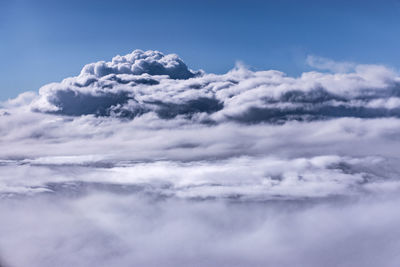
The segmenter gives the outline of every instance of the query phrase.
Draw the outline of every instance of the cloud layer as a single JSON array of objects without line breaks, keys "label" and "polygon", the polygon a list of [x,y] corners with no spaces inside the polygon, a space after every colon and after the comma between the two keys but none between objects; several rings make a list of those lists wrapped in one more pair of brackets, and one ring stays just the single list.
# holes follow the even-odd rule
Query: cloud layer
[{"label": "cloud layer", "polygon": [[91,114],[99,116],[110,116],[131,118],[152,112],[157,114],[160,118],[170,119],[180,115],[190,119],[196,118],[208,122],[220,122],[230,120],[245,122],[280,122],[290,120],[310,120],[340,117],[359,117],[363,118],[386,117],[398,117],[400,113],[400,78],[395,71],[379,65],[359,65],[348,63],[339,63],[315,57],[308,57],[309,65],[340,72],[335,73],[307,72],[298,77],[290,77],[279,71],[251,71],[240,65],[224,75],[207,74],[201,71],[193,72],[175,55],[164,55],[160,52],[135,50],[130,55],[114,57],[111,62],[99,62],[86,65],[82,70],[79,76],[68,78],[59,83],[48,84],[40,89],[40,98],[32,104],[33,110],[75,116]]},{"label": "cloud layer", "polygon": [[292,78],[279,71],[252,71],[240,65],[225,74],[219,75],[190,70],[176,55],[164,55],[160,52],[136,50],[129,55],[114,57],[111,62],[99,62],[86,65],[78,76],[43,86],[38,93],[27,92],[0,105],[0,212],[0,266],[11,266],[285,266],[395,266],[399,261],[398,225],[400,221],[396,211],[399,204],[400,172],[398,152],[400,147],[400,91],[398,73],[384,66],[341,63],[315,57],[308,57],[308,64],[329,72],[311,71]]}]

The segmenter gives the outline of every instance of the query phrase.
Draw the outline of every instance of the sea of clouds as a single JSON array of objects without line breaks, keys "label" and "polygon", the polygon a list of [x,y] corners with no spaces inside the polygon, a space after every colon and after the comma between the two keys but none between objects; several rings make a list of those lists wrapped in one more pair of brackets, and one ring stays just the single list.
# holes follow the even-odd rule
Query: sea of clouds
[{"label": "sea of clouds", "polygon": [[27,92],[0,104],[0,267],[37,266],[375,266],[397,266],[400,261],[400,215],[397,211],[400,204],[400,135],[400,77],[397,71],[382,65],[363,65],[309,56],[306,61],[314,70],[293,78],[276,70],[254,71],[240,64],[226,74],[210,74],[189,69],[177,55],[165,55],[160,52],[135,50],[130,54],[84,66],[79,75],[43,86],[38,92]]}]

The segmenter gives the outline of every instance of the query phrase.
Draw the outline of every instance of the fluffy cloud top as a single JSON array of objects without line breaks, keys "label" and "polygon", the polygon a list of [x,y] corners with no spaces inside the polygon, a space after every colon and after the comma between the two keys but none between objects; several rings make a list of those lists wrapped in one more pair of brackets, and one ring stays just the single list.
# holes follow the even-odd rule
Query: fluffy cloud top
[{"label": "fluffy cloud top", "polygon": [[41,88],[39,97],[31,106],[36,111],[75,116],[91,114],[99,116],[108,116],[132,118],[148,113],[156,113],[160,118],[169,119],[178,116],[210,122],[220,122],[230,120],[245,122],[279,122],[289,120],[310,120],[340,117],[400,117],[400,78],[396,72],[383,66],[373,65],[359,65],[347,63],[338,63],[314,57],[308,57],[309,64],[322,68],[341,71],[336,73],[307,72],[298,77],[290,77],[279,71],[261,71],[253,72],[240,65],[224,75],[206,74],[202,72],[193,72],[175,55],[164,55],[160,52],[135,50],[130,55],[114,57],[111,62],[99,62],[86,65],[79,76],[68,78],[59,83],[48,84]]},{"label": "fluffy cloud top", "polygon": [[111,62],[102,61],[85,65],[81,71],[80,76],[93,75],[98,78],[111,74],[123,74],[140,75],[144,73],[151,75],[166,75],[173,79],[187,79],[195,76],[195,73],[189,70],[185,64],[177,55],[173,54],[165,55],[158,51],[146,51],[136,50],[131,53],[124,56],[119,55],[113,58]]}]

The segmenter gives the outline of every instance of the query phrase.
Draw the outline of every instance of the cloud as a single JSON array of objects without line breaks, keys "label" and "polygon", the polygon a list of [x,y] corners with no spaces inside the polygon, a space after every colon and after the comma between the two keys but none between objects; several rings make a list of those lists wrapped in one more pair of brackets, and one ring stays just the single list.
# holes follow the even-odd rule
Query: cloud
[{"label": "cloud", "polygon": [[125,56],[117,56],[110,62],[99,62],[86,65],[79,76],[68,78],[59,83],[54,83],[43,86],[40,90],[40,96],[31,104],[34,111],[76,116],[92,114],[98,116],[111,116],[131,119],[147,113],[156,113],[160,118],[169,119],[181,116],[191,119],[201,118],[204,122],[218,122],[230,120],[248,123],[267,122],[278,123],[290,120],[316,120],[339,117],[356,117],[365,118],[396,117],[400,116],[400,78],[396,72],[383,66],[373,65],[359,65],[347,63],[339,63],[311,56],[307,59],[311,65],[335,71],[335,73],[307,72],[298,77],[290,77],[279,71],[263,71],[253,72],[240,65],[226,74],[218,75],[190,71],[177,55],[164,55],[160,52],[136,50]]},{"label": "cloud", "polygon": [[398,253],[399,243],[397,235],[400,218],[396,211],[400,202],[398,196],[388,199],[372,199],[361,201],[327,201],[323,203],[314,203],[305,201],[291,202],[252,203],[224,202],[208,200],[191,202],[174,199],[157,199],[137,194],[109,193],[94,192],[83,196],[56,196],[32,198],[28,201],[16,200],[3,200],[0,204],[0,213],[8,215],[2,217],[0,246],[5,266],[143,266],[185,266],[193,264],[197,266],[294,266],[300,264],[308,266],[395,266],[400,259]]},{"label": "cloud", "polygon": [[119,55],[113,58],[111,62],[102,61],[85,65],[81,71],[80,76],[93,75],[96,77],[102,77],[111,74],[126,74],[139,75],[145,73],[152,75],[167,75],[172,79],[187,79],[195,76],[196,73],[190,71],[182,60],[177,55],[173,54],[165,55],[157,51],[146,51],[136,50],[129,54],[122,56]]},{"label": "cloud", "polygon": [[240,64],[227,73],[218,75],[190,70],[177,56],[150,51],[135,51],[129,55],[85,66],[80,75],[43,86],[38,93],[28,92],[1,104],[0,113],[0,237],[0,266],[190,266],[194,264],[198,266],[395,266],[399,259],[400,244],[396,235],[400,218],[395,211],[399,204],[400,176],[399,152],[400,112],[399,77],[396,71],[377,65],[353,65],[347,69],[327,64],[331,72],[307,72],[294,78],[276,70],[252,71]]},{"label": "cloud", "polygon": [[357,64],[350,62],[337,62],[330,59],[316,56],[312,55],[308,55],[306,59],[306,63],[310,66],[317,69],[331,71],[335,73],[345,73],[353,71],[356,68]]},{"label": "cloud", "polygon": [[[244,157],[210,161],[193,161],[189,163],[169,161],[143,162],[114,162],[98,156],[88,156],[69,156],[45,157],[29,160],[3,162],[2,172],[13,179],[6,179],[1,180],[0,195],[48,193],[52,192],[57,193],[60,184],[65,187],[102,184],[111,186],[115,188],[132,188],[136,191],[143,191],[157,195],[193,199],[219,198],[256,200],[314,198],[360,194],[373,190],[375,185],[389,182],[393,185],[396,180],[390,175],[384,173],[381,158],[350,158],[326,155],[309,158],[299,158],[289,159],[269,157]],[[30,181],[25,181],[24,173],[29,173]],[[374,171],[366,171],[365,166],[373,167]]]}]

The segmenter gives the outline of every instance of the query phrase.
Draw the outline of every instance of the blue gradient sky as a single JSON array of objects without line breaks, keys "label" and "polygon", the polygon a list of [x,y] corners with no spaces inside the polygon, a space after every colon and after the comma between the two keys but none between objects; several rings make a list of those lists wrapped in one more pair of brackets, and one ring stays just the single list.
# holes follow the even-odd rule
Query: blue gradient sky
[{"label": "blue gradient sky", "polygon": [[222,73],[232,68],[236,60],[240,60],[257,69],[278,69],[294,76],[309,68],[305,65],[305,57],[310,54],[341,60],[365,63],[381,63],[400,69],[400,0],[374,1],[257,1],[253,0],[241,1],[125,1],[121,0],[107,1],[100,0],[94,1],[73,0],[65,1],[33,0],[0,0],[0,73],[0,100],[11,98],[24,91],[37,89],[44,84],[78,74],[84,64],[100,60],[108,60],[117,54],[126,54],[137,48],[145,50],[154,49],[167,53],[177,53],[193,69],[201,68],[208,72]]}]

